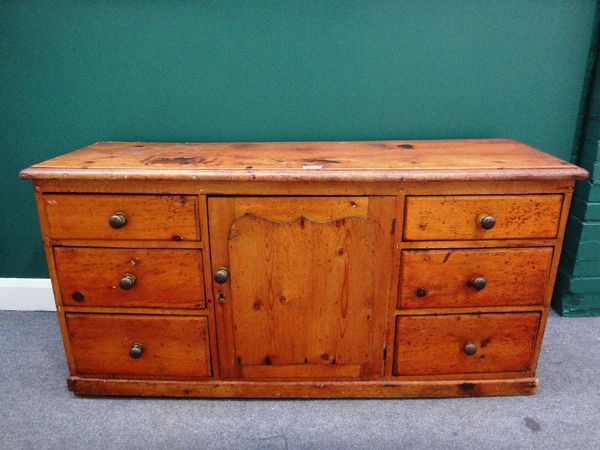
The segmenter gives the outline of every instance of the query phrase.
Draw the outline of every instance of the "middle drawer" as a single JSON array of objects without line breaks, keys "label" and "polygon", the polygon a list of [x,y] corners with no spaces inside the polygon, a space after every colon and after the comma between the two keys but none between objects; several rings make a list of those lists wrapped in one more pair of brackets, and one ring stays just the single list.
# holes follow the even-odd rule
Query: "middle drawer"
[{"label": "middle drawer", "polygon": [[399,308],[457,307],[515,305],[536,305],[543,304],[554,250],[550,247],[532,248],[445,249],[441,250],[404,250],[402,254]]},{"label": "middle drawer", "polygon": [[205,301],[201,250],[175,249],[118,249],[94,248],[55,247],[54,252],[57,274],[62,300],[65,305],[119,307],[205,308]]}]

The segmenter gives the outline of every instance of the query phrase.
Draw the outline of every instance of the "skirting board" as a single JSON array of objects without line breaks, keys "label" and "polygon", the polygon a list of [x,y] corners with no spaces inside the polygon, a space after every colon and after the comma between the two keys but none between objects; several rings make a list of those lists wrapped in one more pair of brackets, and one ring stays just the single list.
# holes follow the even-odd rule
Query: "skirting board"
[{"label": "skirting board", "polygon": [[11,278],[0,278],[0,310],[42,311],[56,311],[54,299],[50,279]]}]

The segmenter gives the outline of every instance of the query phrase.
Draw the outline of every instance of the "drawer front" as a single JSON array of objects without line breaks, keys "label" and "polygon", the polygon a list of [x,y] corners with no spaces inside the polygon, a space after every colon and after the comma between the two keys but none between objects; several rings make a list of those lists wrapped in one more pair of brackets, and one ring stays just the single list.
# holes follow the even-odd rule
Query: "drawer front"
[{"label": "drawer front", "polygon": [[436,315],[414,316],[402,316],[397,318],[394,375],[425,375],[493,372],[526,371],[530,369],[538,326],[540,319],[540,313],[522,313]]},{"label": "drawer front", "polygon": [[98,195],[76,194],[45,194],[44,198],[49,227],[50,237],[58,239],[118,239],[153,240],[200,240],[197,218],[197,201],[195,196],[152,195]]},{"label": "drawer front", "polygon": [[552,248],[532,248],[518,249],[458,249],[436,250],[406,250],[402,252],[402,266],[399,308],[454,307],[543,304],[553,253]]},{"label": "drawer front", "polygon": [[202,266],[202,255],[200,250],[150,249],[113,249],[56,247],[54,251],[57,273],[63,304],[83,306],[205,308],[205,297]]},{"label": "drawer front", "polygon": [[563,195],[517,195],[498,196],[490,195],[488,196],[410,196],[406,198],[404,240],[461,240],[484,239],[553,238],[557,235]]},{"label": "drawer front", "polygon": [[155,316],[104,314],[84,314],[66,313],[66,320],[70,344],[74,359],[77,374],[82,375],[138,377],[207,377],[211,375],[210,355],[208,343],[208,326],[206,317],[176,316]]}]

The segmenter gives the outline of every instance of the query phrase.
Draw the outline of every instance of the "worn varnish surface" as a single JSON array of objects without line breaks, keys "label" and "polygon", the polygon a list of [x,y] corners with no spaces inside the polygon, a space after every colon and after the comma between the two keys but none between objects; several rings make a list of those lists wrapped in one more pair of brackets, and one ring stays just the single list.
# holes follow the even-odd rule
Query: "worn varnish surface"
[{"label": "worn varnish surface", "polygon": [[400,181],[412,179],[425,180],[464,180],[552,178],[584,178],[587,174],[584,170],[520,142],[506,139],[483,139],[475,140],[327,142],[212,143],[174,143],[102,142],[33,166],[21,173],[22,177],[29,178],[142,179],[146,178],[206,180],[237,180],[242,181],[265,180],[319,180],[323,181],[358,180]]},{"label": "worn varnish surface", "polygon": [[[399,375],[422,375],[481,372],[528,371],[531,364],[536,334],[540,318],[539,313],[508,313],[500,314],[413,316],[404,316],[397,319],[394,374]],[[468,356],[463,349],[470,343],[476,346],[476,353]]]},{"label": "worn varnish surface", "polygon": [[[33,178],[41,227],[70,374],[68,387],[80,395],[200,396],[215,397],[429,397],[533,394],[537,386],[536,370],[575,179],[585,177],[586,171],[512,140],[467,140],[463,141],[422,141],[202,144],[100,143],[22,171],[22,177]],[[117,212],[127,215],[127,226],[113,230],[107,220]],[[129,273],[136,276],[136,285],[130,291],[117,287],[120,278]],[[477,221],[482,214],[495,216],[496,226],[485,231]],[[223,266],[229,269],[229,279],[219,285],[212,274]],[[145,345],[142,357],[134,360],[128,351],[135,342]],[[478,276],[486,279],[485,287],[477,292],[471,282]],[[476,347],[473,355],[464,352],[468,342]]]},{"label": "worn varnish surface", "polygon": [[[149,249],[112,249],[55,247],[54,252],[63,304],[74,306],[139,307],[202,308],[205,306],[201,250]],[[135,276],[135,284],[131,289],[125,290],[118,285],[121,278],[129,274]]]},{"label": "worn varnish surface", "polygon": [[[408,250],[402,252],[400,308],[464,307],[468,306],[505,305],[528,305],[543,304],[554,249],[550,248],[500,249],[496,248],[486,249]],[[476,290],[471,282],[478,277],[484,278],[486,283],[484,289]]]},{"label": "worn varnish surface", "polygon": [[[205,377],[211,374],[210,361],[208,349],[208,332],[207,319],[203,317],[175,316],[159,316],[92,314],[68,313],[66,317],[66,324],[73,351],[76,374],[83,375],[116,376],[145,378],[150,377]],[[133,359],[128,352],[134,343],[142,344],[144,350],[141,358]]]}]

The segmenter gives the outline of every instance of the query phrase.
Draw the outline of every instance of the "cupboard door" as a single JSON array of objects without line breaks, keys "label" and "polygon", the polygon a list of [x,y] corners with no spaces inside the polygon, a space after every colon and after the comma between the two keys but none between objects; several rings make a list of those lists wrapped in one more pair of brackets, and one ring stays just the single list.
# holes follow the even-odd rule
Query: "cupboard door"
[{"label": "cupboard door", "polygon": [[216,311],[221,376],[249,378],[366,378],[382,374],[387,307],[390,287],[390,272],[395,204],[395,197],[216,197],[208,199],[212,264],[213,274],[226,267],[228,274],[220,271],[222,284],[213,282]]}]

